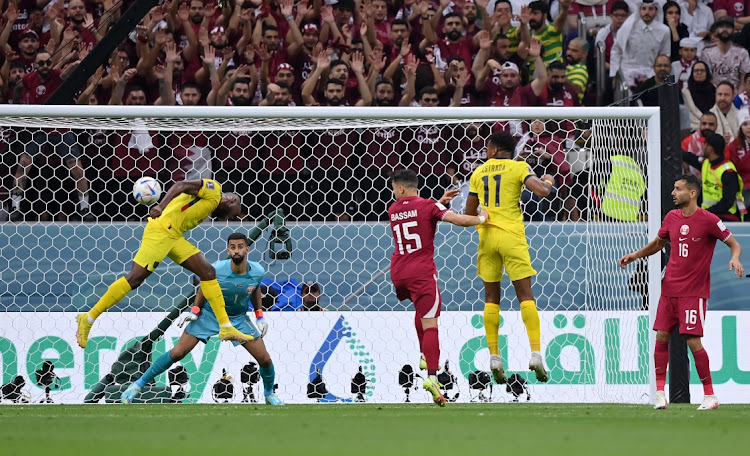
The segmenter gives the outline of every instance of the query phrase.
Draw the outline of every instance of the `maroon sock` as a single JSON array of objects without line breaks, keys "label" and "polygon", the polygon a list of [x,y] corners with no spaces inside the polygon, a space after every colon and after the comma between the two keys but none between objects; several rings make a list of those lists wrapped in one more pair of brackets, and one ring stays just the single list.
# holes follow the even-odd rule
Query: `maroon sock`
[{"label": "maroon sock", "polygon": [[661,342],[657,340],[655,344],[654,359],[655,367],[656,387],[657,391],[664,391],[666,380],[666,375],[669,358],[669,342]]},{"label": "maroon sock", "polygon": [[439,359],[440,351],[439,347],[438,328],[428,328],[424,331],[424,335],[422,341],[423,353],[424,353],[427,365],[428,375],[436,375],[439,368]]},{"label": "maroon sock", "polygon": [[703,385],[704,395],[712,395],[714,394],[708,356],[704,347],[699,350],[692,353],[695,361],[696,370]]},{"label": "maroon sock", "polygon": [[424,331],[421,320],[421,318],[417,316],[415,316],[415,326],[419,343],[420,353],[424,353],[423,345]]}]

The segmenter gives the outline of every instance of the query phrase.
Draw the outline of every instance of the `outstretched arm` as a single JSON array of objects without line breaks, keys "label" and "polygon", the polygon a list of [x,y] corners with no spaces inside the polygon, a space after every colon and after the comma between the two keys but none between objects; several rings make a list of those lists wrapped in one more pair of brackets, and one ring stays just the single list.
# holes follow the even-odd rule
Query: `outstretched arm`
[{"label": "outstretched arm", "polygon": [[203,180],[193,180],[191,181],[183,181],[173,184],[162,200],[156,205],[151,208],[150,215],[153,218],[158,218],[169,203],[177,196],[183,193],[197,196],[203,185]]},{"label": "outstretched arm", "polygon": [[640,258],[650,256],[662,250],[667,243],[668,240],[657,237],[639,251],[637,251],[623,256],[619,261],[620,268],[624,268],[629,264]]},{"label": "outstretched arm", "polygon": [[453,212],[447,212],[443,218],[443,221],[451,223],[455,225],[464,227],[473,226],[485,223],[489,216],[487,211],[483,210],[479,215],[469,215],[457,214]]}]

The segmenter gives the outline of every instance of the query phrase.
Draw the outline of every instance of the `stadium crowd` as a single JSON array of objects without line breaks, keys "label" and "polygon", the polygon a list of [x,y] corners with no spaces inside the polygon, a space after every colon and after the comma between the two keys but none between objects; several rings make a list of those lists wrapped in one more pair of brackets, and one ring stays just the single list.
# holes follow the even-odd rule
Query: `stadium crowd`
[{"label": "stadium crowd", "polygon": [[[671,73],[678,80],[687,120],[684,149],[701,157],[705,134],[711,129],[724,136],[728,152],[746,188],[750,188],[750,56],[750,21],[744,0],[626,0],[447,0],[219,0],[168,0],[152,9],[109,58],[80,88],[69,104],[220,106],[593,106],[611,103],[620,80],[634,96],[631,103],[658,106],[655,88]],[[319,130],[308,132],[157,132],[136,124],[132,130],[92,131],[4,129],[1,135],[3,207],[9,220],[135,220],[144,218],[147,208],[135,204],[129,196],[133,180],[146,174],[165,183],[213,176],[228,190],[244,195],[244,213],[257,218],[270,205],[284,207],[294,220],[382,220],[391,197],[387,179],[393,170],[406,166],[422,176],[428,196],[439,196],[445,188],[463,182],[486,156],[484,141],[495,129],[509,129],[518,139],[517,153],[539,174],[555,175],[556,188],[551,201],[538,201],[526,194],[528,220],[577,220],[585,211],[585,169],[571,165],[569,151],[586,146],[586,125],[539,121],[433,127]],[[0,95],[6,103],[43,104],[126,12],[133,0],[2,0]],[[34,178],[44,164],[55,170],[55,177]],[[595,76],[602,60],[609,76],[598,82]],[[703,115],[712,112],[715,120],[704,128]],[[602,50],[597,63],[595,46]]]}]

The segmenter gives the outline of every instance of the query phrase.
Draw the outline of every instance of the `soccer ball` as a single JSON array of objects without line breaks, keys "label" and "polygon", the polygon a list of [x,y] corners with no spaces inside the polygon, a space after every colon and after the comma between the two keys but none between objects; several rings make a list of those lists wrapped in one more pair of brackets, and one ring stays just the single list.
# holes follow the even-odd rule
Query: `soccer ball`
[{"label": "soccer ball", "polygon": [[161,187],[158,181],[151,177],[143,177],[136,181],[133,188],[133,196],[138,203],[146,205],[150,205],[158,201],[161,195]]}]

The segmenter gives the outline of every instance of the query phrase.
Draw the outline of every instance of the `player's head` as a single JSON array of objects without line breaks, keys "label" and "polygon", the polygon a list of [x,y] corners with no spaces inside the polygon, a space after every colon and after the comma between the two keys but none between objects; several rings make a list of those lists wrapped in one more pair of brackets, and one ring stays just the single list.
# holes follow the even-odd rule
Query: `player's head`
[{"label": "player's head", "polygon": [[220,221],[228,221],[235,220],[239,215],[241,211],[241,199],[234,193],[228,192],[222,194],[221,200],[211,216]]},{"label": "player's head", "polygon": [[671,193],[674,203],[678,208],[682,208],[692,204],[697,205],[697,199],[701,192],[701,182],[694,174],[684,174],[676,179],[674,183],[674,187]]},{"label": "player's head", "polygon": [[184,106],[198,106],[200,102],[201,98],[201,90],[199,85],[194,82],[188,81],[181,86],[180,92],[181,98]]},{"label": "player's head", "polygon": [[487,159],[496,158],[512,158],[515,150],[515,141],[513,137],[509,132],[504,131],[500,131],[492,134],[487,141]]},{"label": "player's head", "polygon": [[395,198],[398,199],[409,196],[416,196],[418,193],[418,177],[415,172],[407,169],[401,169],[394,172],[391,179],[391,182]]},{"label": "player's head", "polygon": [[239,265],[245,261],[248,253],[249,253],[249,241],[245,234],[235,232],[230,235],[227,240],[227,252],[234,264]]},{"label": "player's head", "polygon": [[701,134],[704,138],[711,133],[715,132],[718,127],[718,121],[717,117],[714,113],[709,111],[703,114],[700,119],[699,128]]},{"label": "player's head", "polygon": [[724,157],[724,152],[726,145],[726,141],[722,135],[714,132],[708,134],[705,138],[704,156],[710,160],[715,160],[719,158]]}]

